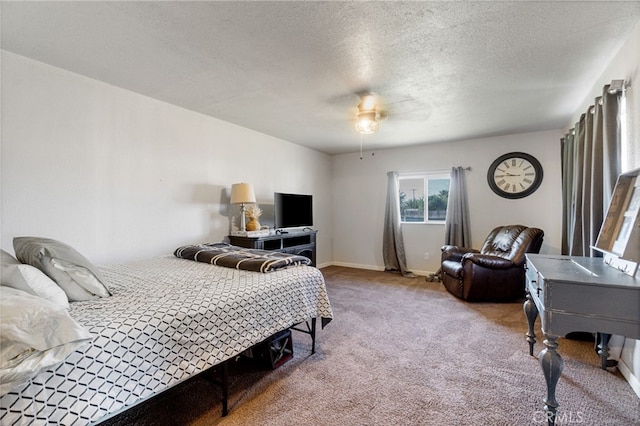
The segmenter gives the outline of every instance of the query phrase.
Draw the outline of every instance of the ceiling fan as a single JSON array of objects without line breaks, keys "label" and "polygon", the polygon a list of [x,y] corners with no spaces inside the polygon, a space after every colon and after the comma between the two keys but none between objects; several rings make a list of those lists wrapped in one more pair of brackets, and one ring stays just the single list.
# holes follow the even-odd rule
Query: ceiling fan
[{"label": "ceiling fan", "polygon": [[[428,106],[416,98],[409,96],[395,94],[391,95],[392,99],[388,104],[378,93],[369,90],[352,93],[349,97],[351,103],[355,94],[359,100],[358,106],[349,108],[351,120],[354,124],[355,129],[360,135],[360,158],[362,159],[363,136],[375,133],[379,128],[379,123],[387,119],[390,115],[389,111],[391,108],[391,114],[395,120],[401,120],[422,121],[427,119],[430,112]],[[342,104],[346,100],[347,96],[343,95],[336,99]]]}]

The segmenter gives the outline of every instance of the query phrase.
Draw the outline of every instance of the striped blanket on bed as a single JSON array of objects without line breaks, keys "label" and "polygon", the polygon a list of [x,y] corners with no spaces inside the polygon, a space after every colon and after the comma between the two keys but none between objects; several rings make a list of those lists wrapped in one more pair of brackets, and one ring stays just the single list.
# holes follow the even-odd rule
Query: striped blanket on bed
[{"label": "striped blanket on bed", "polygon": [[174,255],[179,258],[187,259],[210,264],[232,268],[265,273],[274,271],[285,267],[301,265],[309,265],[311,260],[303,256],[264,250],[243,248],[224,243],[211,243],[209,244],[203,244],[182,246],[175,250]]}]

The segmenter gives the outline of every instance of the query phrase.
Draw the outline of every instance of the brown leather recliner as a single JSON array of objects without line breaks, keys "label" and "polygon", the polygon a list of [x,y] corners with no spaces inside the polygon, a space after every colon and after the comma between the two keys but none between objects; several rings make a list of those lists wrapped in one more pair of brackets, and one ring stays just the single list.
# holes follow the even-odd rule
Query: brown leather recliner
[{"label": "brown leather recliner", "polygon": [[446,245],[442,247],[441,266],[441,275],[442,281],[447,290],[455,296],[468,301],[493,301],[497,302],[514,300],[524,296],[525,280],[524,264],[525,260],[525,253],[539,253],[545,235],[541,229],[519,225],[499,226],[492,230],[480,250],[462,247]]}]

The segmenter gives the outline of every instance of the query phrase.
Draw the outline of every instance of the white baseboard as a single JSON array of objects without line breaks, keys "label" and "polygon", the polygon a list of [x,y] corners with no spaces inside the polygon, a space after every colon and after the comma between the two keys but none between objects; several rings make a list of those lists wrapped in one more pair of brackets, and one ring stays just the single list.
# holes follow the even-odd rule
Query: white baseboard
[{"label": "white baseboard", "polygon": [[383,267],[368,265],[359,264],[343,262],[331,262],[326,266],[337,266],[361,269],[379,271],[384,271]]},{"label": "white baseboard", "polygon": [[640,397],[640,379],[634,375],[631,369],[624,363],[621,358],[618,363],[617,367],[622,374],[630,385],[636,394]]},{"label": "white baseboard", "polygon": [[421,276],[425,276],[425,277],[435,273],[435,271],[427,271],[411,269],[412,272],[417,275]]},{"label": "white baseboard", "polygon": [[[369,265],[358,264],[343,262],[328,262],[318,266],[319,269],[329,266],[336,266],[347,267],[351,268],[368,270],[379,271],[384,271],[384,267]],[[434,273],[434,271],[410,270],[415,274],[421,276],[426,276],[430,275]]]}]

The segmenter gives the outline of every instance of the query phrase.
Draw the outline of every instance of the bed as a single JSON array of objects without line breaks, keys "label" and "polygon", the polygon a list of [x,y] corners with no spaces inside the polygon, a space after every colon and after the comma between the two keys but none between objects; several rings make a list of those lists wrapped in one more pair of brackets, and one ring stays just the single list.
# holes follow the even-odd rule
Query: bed
[{"label": "bed", "polygon": [[39,373],[26,384],[12,389],[0,398],[0,423],[4,425],[55,423],[69,425],[98,423],[214,366],[218,366],[278,332],[317,318],[321,319],[323,326],[333,317],[322,274],[318,269],[305,265],[282,268],[266,273],[249,271],[178,258],[168,254],[160,257],[97,268],[112,295],[69,303],[68,314],[91,334],[90,341],[69,354],[62,363]]}]

